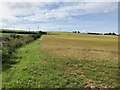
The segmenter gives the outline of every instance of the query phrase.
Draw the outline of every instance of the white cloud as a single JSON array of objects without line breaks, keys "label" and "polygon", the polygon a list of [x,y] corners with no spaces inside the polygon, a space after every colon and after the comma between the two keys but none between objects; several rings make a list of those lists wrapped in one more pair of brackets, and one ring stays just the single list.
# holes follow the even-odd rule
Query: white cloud
[{"label": "white cloud", "polygon": [[[42,5],[44,5],[44,3],[39,3],[38,5],[34,5],[33,3],[33,5],[30,3],[6,3],[8,4],[4,3],[1,3],[0,8],[2,8],[1,11],[0,18],[4,18],[10,20],[17,20],[19,19],[15,17],[18,16],[26,16],[25,20],[26,19],[30,19],[34,20],[38,19],[41,20],[46,19],[44,20],[51,18],[62,18],[67,17],[71,15],[83,15],[93,13],[107,13],[115,10],[116,8],[117,10],[117,3],[80,3],[71,5],[67,4],[68,5],[58,8],[59,9],[48,10],[44,8],[42,8]],[[33,16],[28,16],[32,14],[33,14],[35,15]],[[51,5],[51,4],[52,3],[48,4]]]},{"label": "white cloud", "polygon": [[118,2],[120,0],[63,0],[65,1],[61,0],[10,0],[12,1],[8,0],[1,0],[1,2]]},{"label": "white cloud", "polygon": [[62,7],[56,9],[56,8],[52,10],[49,10],[41,8],[32,8],[34,13],[34,14],[33,16],[29,16],[24,19],[30,20],[45,21],[53,18],[56,19],[68,18],[68,17],[76,15],[83,15],[97,13],[105,13],[114,12],[112,11],[117,10],[117,3],[79,3],[77,4],[69,5],[69,4],[64,6],[60,6]]},{"label": "white cloud", "polygon": [[[67,18],[67,19],[72,17],[70,16],[83,15],[99,13],[109,13],[115,11],[113,10],[117,10],[117,3],[107,2],[108,3],[101,2],[95,3],[91,2],[87,2],[75,3],[71,4],[67,3],[67,2],[62,5],[60,5],[60,7],[56,8],[53,6],[53,7],[50,11],[49,9],[44,7],[47,3],[47,5],[52,5],[54,4],[50,2],[51,3],[46,2],[48,3],[43,2],[39,3],[28,3],[20,2],[18,3],[0,3],[0,7],[1,9],[0,14],[0,18],[1,20],[5,19],[7,21],[3,21],[1,25],[0,23],[1,28],[3,26],[11,26],[12,28],[12,25],[20,28],[25,27],[25,28],[29,26],[30,25],[24,24],[26,22],[26,20],[29,22],[35,22],[40,21],[47,22],[54,19],[57,20],[63,20]],[[48,25],[38,24],[42,26],[40,27],[46,29],[49,27],[49,29],[53,27],[54,28],[58,28],[52,24],[46,24]],[[59,2],[55,3],[59,6]],[[21,24],[22,22],[23,24]],[[25,26],[26,25],[28,26]]]},{"label": "white cloud", "polygon": [[97,3],[91,2],[93,3],[79,3],[76,5],[70,6],[66,6],[62,8],[60,8],[60,11],[62,11],[62,10],[70,15],[83,15],[87,14],[100,13],[107,13],[111,12],[115,10],[117,10],[117,3],[102,3],[104,2],[100,3],[99,2]]}]

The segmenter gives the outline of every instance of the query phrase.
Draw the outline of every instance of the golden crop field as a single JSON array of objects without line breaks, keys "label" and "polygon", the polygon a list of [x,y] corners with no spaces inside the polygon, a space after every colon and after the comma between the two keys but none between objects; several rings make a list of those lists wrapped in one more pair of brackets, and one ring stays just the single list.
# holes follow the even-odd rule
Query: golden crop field
[{"label": "golden crop field", "polygon": [[[42,36],[42,49],[47,51],[48,52],[52,53],[56,55],[68,57],[72,57],[80,59],[84,58],[89,59],[97,59],[114,60],[118,60],[118,37],[116,36],[111,36],[107,35],[109,36],[101,35],[95,35],[79,34],[66,34],[62,33],[64,34],[48,35],[46,35]],[[52,32],[51,34],[53,34]]]}]

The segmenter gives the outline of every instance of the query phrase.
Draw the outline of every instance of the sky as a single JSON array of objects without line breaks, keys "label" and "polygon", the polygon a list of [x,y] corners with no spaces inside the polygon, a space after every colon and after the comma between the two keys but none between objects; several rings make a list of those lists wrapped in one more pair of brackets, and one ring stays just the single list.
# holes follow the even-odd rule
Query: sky
[{"label": "sky", "polygon": [[56,2],[1,2],[0,5],[1,10],[0,11],[0,28],[16,29],[29,30],[33,30],[52,31],[79,31],[84,33],[91,32],[101,32],[99,33],[113,32],[118,33],[118,2],[77,2],[64,2],[58,1],[60,2],[54,1]]}]

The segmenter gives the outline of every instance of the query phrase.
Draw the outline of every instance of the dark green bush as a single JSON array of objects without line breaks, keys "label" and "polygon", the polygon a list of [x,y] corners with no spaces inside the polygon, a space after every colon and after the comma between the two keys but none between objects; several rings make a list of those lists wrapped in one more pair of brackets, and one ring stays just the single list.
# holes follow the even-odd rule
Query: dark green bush
[{"label": "dark green bush", "polygon": [[43,34],[39,33],[37,34],[33,34],[32,36],[34,39],[35,40],[39,38],[41,38],[39,37]]},{"label": "dark green bush", "polygon": [[36,34],[32,34],[25,36],[23,36],[17,35],[13,33],[12,35],[11,33],[9,37],[6,37],[1,39],[3,44],[2,51],[2,61],[5,60],[7,60],[9,58],[11,58],[9,57],[13,54],[11,53],[14,53],[16,49],[26,44],[28,44],[33,41],[39,38],[40,38],[41,34],[41,33]]}]

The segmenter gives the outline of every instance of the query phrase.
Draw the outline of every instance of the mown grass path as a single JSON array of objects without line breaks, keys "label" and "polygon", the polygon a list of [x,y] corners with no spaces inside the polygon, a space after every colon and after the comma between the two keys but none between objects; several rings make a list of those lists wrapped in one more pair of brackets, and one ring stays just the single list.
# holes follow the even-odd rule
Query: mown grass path
[{"label": "mown grass path", "polygon": [[39,39],[17,50],[17,53],[14,54],[13,59],[10,60],[10,64],[9,66],[4,64],[3,66],[3,70],[2,74],[3,78],[3,82],[2,84],[3,88],[81,88],[88,87],[92,88],[96,87],[103,88],[111,87],[115,87],[117,86],[116,82],[117,74],[117,61],[114,60],[114,62],[102,61],[98,60],[92,61],[85,59],[87,60],[79,60],[74,58],[70,58],[54,56],[50,54],[45,51],[41,50],[41,39]]},{"label": "mown grass path", "polygon": [[66,86],[68,82],[67,79],[65,75],[62,75],[61,71],[63,70],[61,64],[65,65],[63,64],[65,63],[60,60],[57,60],[57,59],[51,56],[45,52],[41,51],[40,48],[40,39],[36,41],[19,49],[18,48],[18,53],[16,53],[11,61],[12,62],[8,69],[6,69],[7,67],[7,65],[3,65],[3,88],[36,88],[45,87],[49,88],[56,87],[64,87]]}]

